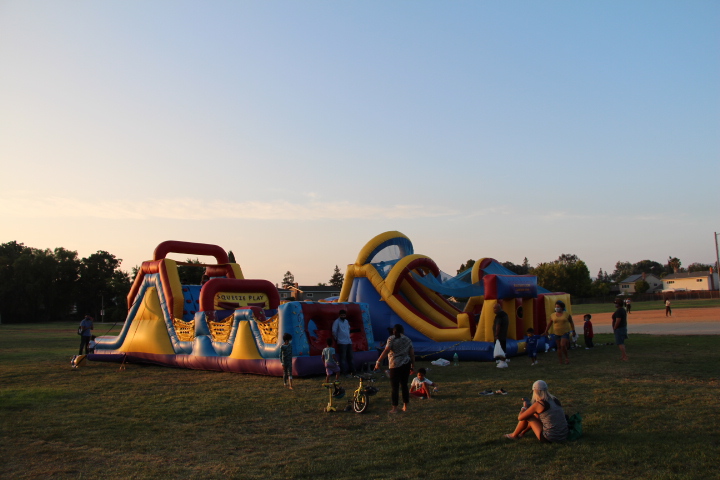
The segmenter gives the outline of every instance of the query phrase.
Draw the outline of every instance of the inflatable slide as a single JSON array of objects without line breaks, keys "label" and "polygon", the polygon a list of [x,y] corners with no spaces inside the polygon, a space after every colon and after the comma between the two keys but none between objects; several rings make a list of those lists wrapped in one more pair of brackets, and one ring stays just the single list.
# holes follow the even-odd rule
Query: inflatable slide
[{"label": "inflatable slide", "polygon": [[[537,277],[530,275],[516,275],[491,257],[477,260],[472,268],[453,277],[442,273],[433,260],[426,256],[415,254],[410,239],[400,232],[392,231],[378,235],[367,243],[360,252],[355,263],[348,266],[339,300],[368,304],[372,321],[373,335],[381,345],[388,336],[390,327],[398,323],[403,324],[406,333],[413,341],[416,354],[424,359],[451,358],[456,352],[461,360],[493,360],[493,339],[494,305],[500,301],[510,320],[507,344],[508,356],[524,352],[524,338],[527,328],[533,327],[538,334],[544,333],[547,317],[552,313],[556,300],[563,300],[570,311],[570,295],[550,292],[537,285]],[[457,307],[458,299],[466,299],[464,308]],[[538,347],[545,348],[544,338]]]},{"label": "inflatable slide", "polygon": [[[142,263],[128,296],[128,316],[118,336],[98,337],[94,354],[88,356],[88,360],[144,363],[187,368],[282,376],[279,351],[284,333],[292,333],[293,375],[302,376],[326,373],[320,355],[340,310],[345,309],[350,323],[356,369],[365,362],[374,362],[377,357],[368,306],[358,303],[287,302],[281,305],[277,288],[268,280],[244,279],[240,265],[229,262],[227,254],[220,246],[176,241],[162,242],[155,250],[153,260]],[[210,278],[202,285],[181,285],[177,266],[183,264],[165,257],[170,253],[213,256],[217,263],[205,265],[205,275]],[[310,336],[307,326],[312,319],[316,328]]]}]

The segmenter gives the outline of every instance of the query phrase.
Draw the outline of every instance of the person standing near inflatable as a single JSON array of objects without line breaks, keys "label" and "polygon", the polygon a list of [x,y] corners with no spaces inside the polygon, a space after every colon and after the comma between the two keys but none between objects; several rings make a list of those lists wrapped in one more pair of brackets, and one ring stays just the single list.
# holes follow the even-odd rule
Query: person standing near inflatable
[{"label": "person standing near inflatable", "polygon": [[346,310],[339,310],[339,318],[335,320],[332,326],[332,334],[335,340],[337,347],[341,371],[344,375],[349,376],[355,373],[353,357],[353,349],[352,340],[350,334],[350,325],[347,319],[347,314]]},{"label": "person standing near inflatable", "polygon": [[391,383],[391,395],[392,409],[388,412],[393,414],[398,412],[399,396],[399,389],[402,389],[403,406],[402,411],[406,413],[409,402],[409,391],[408,382],[410,373],[414,368],[414,350],[412,342],[408,337],[404,335],[404,327],[400,324],[396,324],[393,329],[393,335],[389,337],[385,348],[379,357],[375,365],[374,370],[379,370],[383,359],[387,357],[389,362],[389,371]]},{"label": "person standing near inflatable", "polygon": [[503,312],[501,300],[498,300],[493,307],[495,315],[493,327],[494,339],[494,343],[499,342],[504,354],[503,356],[496,356],[495,359],[498,360],[497,368],[507,368],[508,366],[506,359],[507,352],[506,347],[507,332],[509,325],[509,318],[506,312]]},{"label": "person standing near inflatable", "polygon": [[624,343],[627,338],[627,313],[622,305],[622,301],[616,301],[616,310],[612,316],[612,325],[614,333],[615,341],[619,348],[621,353],[621,360],[626,361],[628,360]]},{"label": "person standing near inflatable", "polygon": [[92,331],[94,328],[92,317],[86,314],[84,318],[81,322],[79,326],[81,338],[79,353],[78,355],[82,355],[84,348],[86,356],[89,352],[89,344],[91,340],[92,335]]},{"label": "person standing near inflatable", "polygon": [[[569,354],[568,350],[570,339],[570,335],[574,334],[575,328],[572,316],[566,310],[565,303],[559,300],[555,303],[555,312],[550,317],[544,335],[548,335],[549,330],[552,327],[557,340],[557,350],[560,364],[569,364]],[[563,361],[563,355],[565,358]]]}]

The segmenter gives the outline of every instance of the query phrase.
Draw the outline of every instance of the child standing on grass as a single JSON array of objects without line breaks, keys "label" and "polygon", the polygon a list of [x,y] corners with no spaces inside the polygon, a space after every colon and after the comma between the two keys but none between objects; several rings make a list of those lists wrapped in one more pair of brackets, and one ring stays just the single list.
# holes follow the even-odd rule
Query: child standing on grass
[{"label": "child standing on grass", "polygon": [[590,349],[594,347],[593,340],[594,335],[593,328],[591,321],[591,314],[584,314],[584,335],[585,345],[586,345],[585,349]]},{"label": "child standing on grass", "polygon": [[292,347],[291,345],[292,335],[286,332],[283,336],[284,343],[280,348],[280,359],[283,369],[283,377],[284,385],[293,390],[292,381]]},{"label": "child standing on grass", "polygon": [[322,356],[326,371],[326,378],[325,383],[329,383],[331,374],[335,374],[335,381],[338,381],[339,377],[340,369],[337,359],[335,355],[336,353],[333,347],[333,338],[327,338],[327,347],[323,349]]},{"label": "child standing on grass", "polygon": [[531,366],[537,364],[537,343],[541,336],[539,335],[535,335],[534,328],[528,328],[526,332],[526,339],[525,337],[526,344],[526,350],[529,357],[531,361]]},{"label": "child standing on grass", "polygon": [[437,383],[433,382],[426,377],[426,368],[419,368],[416,376],[411,383],[410,394],[417,397],[431,399],[431,389],[433,393],[437,392]]},{"label": "child standing on grass", "polygon": [[96,345],[96,336],[92,334],[91,339],[88,345],[88,352],[90,353],[94,353]]}]

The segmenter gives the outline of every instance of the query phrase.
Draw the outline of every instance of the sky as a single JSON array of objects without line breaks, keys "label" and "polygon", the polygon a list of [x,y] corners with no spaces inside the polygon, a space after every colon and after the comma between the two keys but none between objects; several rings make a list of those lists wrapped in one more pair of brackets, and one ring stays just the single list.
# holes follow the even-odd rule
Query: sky
[{"label": "sky", "polygon": [[336,264],[344,272],[367,242],[384,231],[397,230],[410,237],[416,253],[430,256],[444,272],[453,273],[467,260],[488,257],[520,264],[526,256],[532,266],[567,253],[579,256],[594,276],[600,268],[612,272],[617,261],[681,259],[683,264],[715,262],[714,232],[720,232],[720,6],[718,1],[367,1],[134,1],[0,0],[0,243],[16,241],[35,248],[67,248],[84,257],[103,249],[121,259],[124,271],[152,258],[153,249],[165,239],[207,243],[232,250],[246,277],[279,283],[288,270],[301,285],[329,281]]}]

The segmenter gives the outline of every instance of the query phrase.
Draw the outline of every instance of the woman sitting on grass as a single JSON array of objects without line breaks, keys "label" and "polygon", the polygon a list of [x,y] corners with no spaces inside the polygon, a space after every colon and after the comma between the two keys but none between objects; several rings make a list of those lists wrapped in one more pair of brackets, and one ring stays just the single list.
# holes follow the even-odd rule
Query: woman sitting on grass
[{"label": "woman sitting on grass", "polygon": [[512,434],[505,434],[506,438],[515,440],[521,438],[531,429],[541,442],[557,442],[566,440],[568,433],[568,427],[565,415],[559,400],[549,393],[546,382],[539,380],[534,383],[532,388],[533,394],[531,403],[524,399],[524,404],[518,417],[518,425]]}]

